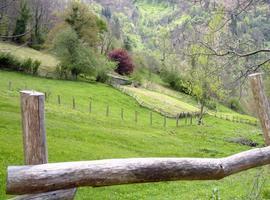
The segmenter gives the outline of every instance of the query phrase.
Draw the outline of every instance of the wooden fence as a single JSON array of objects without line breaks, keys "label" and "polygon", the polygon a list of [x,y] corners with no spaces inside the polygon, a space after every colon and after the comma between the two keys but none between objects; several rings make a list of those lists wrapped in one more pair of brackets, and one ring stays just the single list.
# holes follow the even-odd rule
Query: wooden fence
[{"label": "wooden fence", "polygon": [[[14,199],[30,199],[34,200],[41,199],[73,199],[75,195],[77,187],[88,186],[96,187],[136,183],[184,180],[217,180],[236,173],[256,167],[270,164],[270,146],[247,151],[227,157],[218,159],[206,158],[147,158],[125,159],[117,159],[93,161],[58,163],[47,164],[48,160],[44,119],[44,105],[45,97],[42,93],[30,91],[21,91],[21,107],[22,113],[23,135],[25,166],[9,166],[7,170],[7,194],[21,195]],[[267,100],[264,94],[261,82],[261,75],[258,74],[251,77],[251,81],[254,95],[257,107],[264,133],[266,144],[269,144],[270,127],[268,123],[270,118],[269,107]]]}]

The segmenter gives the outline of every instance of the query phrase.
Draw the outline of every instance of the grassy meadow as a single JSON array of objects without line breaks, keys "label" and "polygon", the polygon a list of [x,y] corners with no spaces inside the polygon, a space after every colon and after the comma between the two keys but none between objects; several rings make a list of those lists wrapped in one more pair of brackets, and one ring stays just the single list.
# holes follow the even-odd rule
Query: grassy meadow
[{"label": "grassy meadow", "polygon": [[[19,90],[24,89],[36,90],[47,93],[46,112],[46,128],[49,157],[49,162],[56,162],[90,160],[114,158],[153,157],[221,157],[226,156],[252,148],[251,147],[229,142],[229,139],[243,137],[252,140],[263,146],[263,139],[259,127],[235,123],[210,116],[206,116],[205,125],[201,126],[193,125],[186,125],[182,119],[179,127],[175,127],[175,120],[168,119],[165,127],[163,127],[163,117],[157,113],[153,113],[153,125],[150,127],[149,118],[150,110],[143,108],[131,97],[107,85],[96,83],[73,82],[40,78],[13,72],[0,71],[0,199],[10,198],[5,193],[6,169],[8,165],[23,165],[21,118],[20,111]],[[214,196],[219,196],[223,199],[248,199],[259,192],[262,199],[270,199],[270,181],[262,179],[262,175],[269,175],[267,167],[253,169],[237,174],[218,181],[184,181],[128,185],[98,188],[80,188],[76,196],[77,200],[90,199],[102,200],[141,199],[197,199],[215,199]],[[72,109],[72,100],[74,96],[76,104],[76,109]],[[124,120],[121,119],[121,107],[124,111]],[[262,190],[256,188],[257,184],[263,184]],[[138,114],[137,123],[135,121],[135,110]],[[61,105],[58,105],[58,94],[61,99]],[[105,116],[109,105],[109,116]],[[89,113],[89,106],[91,100],[91,113]],[[11,90],[7,90],[11,82]]]}]

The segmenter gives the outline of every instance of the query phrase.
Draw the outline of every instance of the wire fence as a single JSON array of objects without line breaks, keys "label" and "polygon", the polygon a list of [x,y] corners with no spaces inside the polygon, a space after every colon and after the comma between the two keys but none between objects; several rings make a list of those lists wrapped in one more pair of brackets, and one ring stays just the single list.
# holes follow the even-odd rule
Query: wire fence
[{"label": "wire fence", "polygon": [[[28,86],[27,84],[17,85],[10,80],[7,85],[8,91],[12,91],[17,93],[22,90],[33,90],[43,92],[45,95],[45,100],[47,105],[58,108],[60,112],[79,112],[91,115],[98,119],[102,121],[111,122],[124,123],[128,125],[136,125],[156,127],[176,127],[198,125],[199,114],[195,112],[181,112],[176,116],[169,116],[154,109],[154,112],[152,108],[145,109],[144,102],[138,98],[134,97],[134,99],[140,104],[135,109],[127,106],[129,105],[119,106],[113,106],[108,103],[103,102],[94,100],[91,98],[76,96],[70,96],[64,95],[60,92],[44,90],[44,88],[39,88],[35,86]],[[257,120],[245,119],[238,116],[234,116],[226,115],[219,113],[211,113],[211,115],[217,118],[237,123],[241,123],[246,124],[257,126],[258,122]],[[206,124],[205,120],[203,124]]]}]

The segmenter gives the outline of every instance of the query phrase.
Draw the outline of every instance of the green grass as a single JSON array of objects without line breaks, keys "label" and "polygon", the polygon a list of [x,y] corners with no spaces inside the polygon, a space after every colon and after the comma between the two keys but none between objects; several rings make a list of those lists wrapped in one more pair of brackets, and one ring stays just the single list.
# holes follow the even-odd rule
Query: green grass
[{"label": "green grass", "polygon": [[13,55],[19,59],[25,59],[30,58],[32,59],[41,61],[41,64],[39,72],[42,75],[46,75],[46,73],[50,72],[54,72],[54,71],[56,67],[59,62],[55,57],[50,54],[43,52],[38,51],[27,47],[14,45],[14,44],[4,42],[0,42],[0,52],[9,52]]},{"label": "green grass", "polygon": [[[139,106],[134,99],[106,85],[45,79],[12,72],[0,71],[0,199],[8,198],[5,192],[6,169],[8,165],[19,165],[23,164],[21,125],[19,97],[18,91],[25,87],[36,90],[50,92],[49,102],[46,102],[46,127],[49,156],[49,161],[54,162],[136,157],[221,157],[233,154],[251,148],[241,145],[227,142],[227,138],[244,137],[254,140],[262,145],[263,141],[260,129],[256,127],[222,120],[210,116],[206,117],[204,126],[186,125],[181,121],[180,127],[176,128],[174,120],[168,120],[167,128],[162,127],[163,118],[155,112],[154,117],[154,126],[149,126],[149,110]],[[231,176],[219,181],[185,181],[128,185],[98,188],[79,188],[76,199],[118,200],[125,199],[161,199],[211,199],[212,191],[217,188],[222,199],[245,199],[251,190],[255,176],[263,170],[265,175],[269,174],[266,167],[251,170]],[[262,192],[265,197],[269,194],[269,182],[267,179]],[[88,114],[89,98],[92,97],[93,110],[92,114]],[[120,120],[120,107],[125,110],[125,121]],[[76,111],[71,108],[72,96],[76,97]],[[139,114],[138,123],[134,123],[134,113],[136,109]],[[110,105],[110,117],[105,116],[107,103]],[[61,95],[62,104],[57,106],[57,95]],[[7,90],[9,81],[12,81],[12,91]]]},{"label": "green grass", "polygon": [[[175,116],[182,112],[199,112],[199,106],[195,99],[190,96],[173,90],[158,84],[153,83],[149,82],[144,83],[144,88],[136,88],[128,86],[122,86],[125,92],[136,98],[138,101],[142,102],[145,107],[155,110],[160,113],[165,113],[169,116]],[[207,109],[207,113],[214,116],[225,119],[227,118],[231,120],[235,119],[242,120],[249,120],[252,124],[257,122],[256,118],[248,115],[244,115],[236,112],[232,110],[221,104],[217,103],[217,110],[215,111]]]},{"label": "green grass", "polygon": [[198,108],[195,107],[190,104],[184,102],[177,99],[161,93],[152,91],[142,88],[138,88],[127,86],[122,86],[122,87],[127,94],[131,94],[133,95],[142,102],[147,108],[151,108],[152,110],[156,110],[161,113],[167,113],[172,116],[177,116],[179,113],[184,112],[199,112]]}]

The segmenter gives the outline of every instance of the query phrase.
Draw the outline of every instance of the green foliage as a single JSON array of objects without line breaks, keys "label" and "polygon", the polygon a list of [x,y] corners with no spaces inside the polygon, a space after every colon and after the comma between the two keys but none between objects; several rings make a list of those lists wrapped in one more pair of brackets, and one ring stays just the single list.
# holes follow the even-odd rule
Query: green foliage
[{"label": "green foliage", "polygon": [[95,69],[94,71],[95,61],[94,56],[90,49],[83,45],[83,44],[74,30],[70,28],[67,28],[56,35],[54,42],[55,46],[54,45],[54,50],[59,58],[61,62],[61,70],[62,72],[66,71],[70,72],[73,78],[73,79],[77,79],[77,76],[82,73],[85,73],[89,75],[94,75]]},{"label": "green foliage", "polygon": [[104,75],[108,69],[112,69],[115,65],[115,64],[107,60],[104,56],[100,55],[95,52],[90,48],[82,43],[78,36],[74,30],[70,28],[66,28],[66,29],[58,33],[55,38],[54,43],[54,51],[58,56],[61,62],[57,69],[59,77],[64,78],[68,78],[70,73],[73,79],[77,79],[79,74],[84,74],[88,76],[97,77],[98,80],[104,81],[105,76]]},{"label": "green foliage", "polygon": [[31,16],[30,10],[26,1],[24,0],[22,0],[20,6],[20,14],[16,22],[15,29],[13,35],[15,37],[14,40],[15,41],[19,43],[24,42],[24,38],[25,34],[27,31],[27,27],[29,20]]},{"label": "green foliage", "polygon": [[193,92],[191,87],[191,83],[188,79],[184,77],[179,75],[179,72],[173,71],[169,71],[165,69],[164,68],[161,72],[161,76],[162,80],[170,85],[170,87],[171,87],[176,90],[183,93],[191,95],[190,94]]},{"label": "green foliage", "polygon": [[30,58],[24,60],[20,60],[16,58],[16,57],[9,53],[0,53],[0,68],[3,69],[7,69],[29,73],[35,75],[37,74],[41,62],[37,60],[33,60]]},{"label": "green foliage", "polygon": [[8,36],[9,32],[9,20],[7,15],[3,15],[1,20],[0,21],[0,36]]},{"label": "green foliage", "polygon": [[241,105],[238,99],[234,98],[231,98],[228,102],[229,108],[239,113],[245,113],[244,110]]},{"label": "green foliage", "polygon": [[129,36],[127,36],[124,40],[124,49],[126,49],[128,51],[132,51],[132,42]]},{"label": "green foliage", "polygon": [[101,19],[96,16],[89,8],[87,5],[78,1],[73,0],[65,14],[64,19],[66,23],[70,25],[71,28],[75,31],[79,38],[80,39],[89,44],[90,46],[95,47],[98,43],[100,39],[99,35],[106,31],[107,31],[107,26],[105,22]]}]

